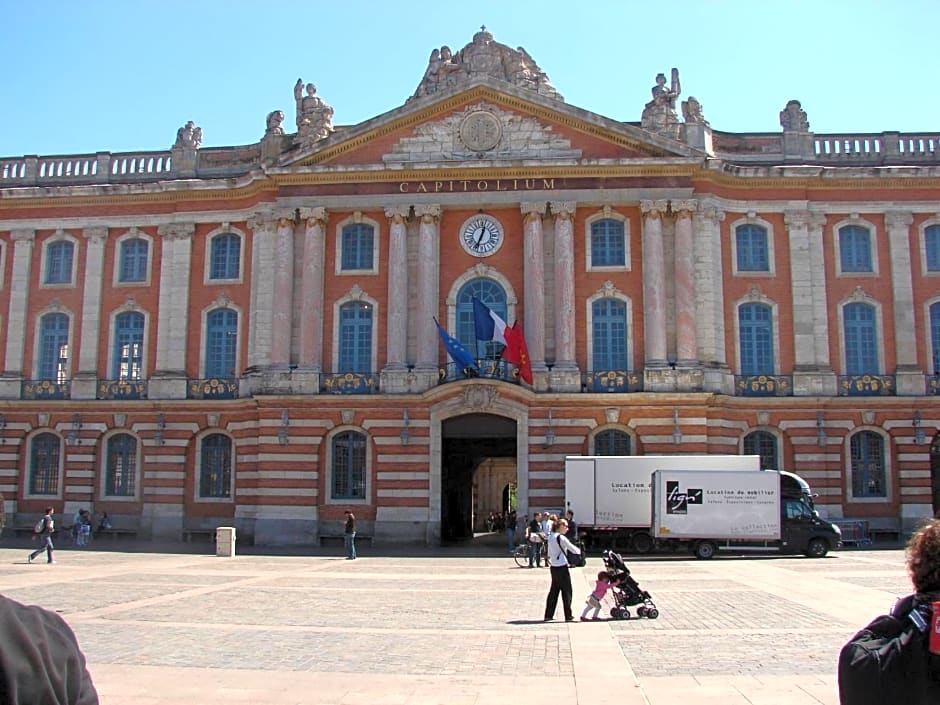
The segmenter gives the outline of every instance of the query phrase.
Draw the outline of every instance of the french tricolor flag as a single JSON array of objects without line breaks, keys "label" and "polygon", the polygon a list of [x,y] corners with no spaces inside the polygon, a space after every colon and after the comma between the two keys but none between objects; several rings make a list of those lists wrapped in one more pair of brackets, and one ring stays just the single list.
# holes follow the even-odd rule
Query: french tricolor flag
[{"label": "french tricolor flag", "polygon": [[505,360],[517,366],[521,379],[531,385],[533,382],[532,367],[523,333],[517,322],[510,328],[503,319],[476,297],[473,297],[475,333],[478,340],[499,342],[505,345],[500,356]]}]

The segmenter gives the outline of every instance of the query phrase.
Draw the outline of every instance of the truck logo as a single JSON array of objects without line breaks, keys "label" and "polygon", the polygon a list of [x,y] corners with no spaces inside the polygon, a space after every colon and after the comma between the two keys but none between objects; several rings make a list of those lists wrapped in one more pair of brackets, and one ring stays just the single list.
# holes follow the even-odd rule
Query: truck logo
[{"label": "truck logo", "polygon": [[666,514],[688,514],[688,505],[697,504],[701,505],[703,502],[703,490],[700,488],[692,489],[688,489],[684,492],[680,490],[679,481],[666,481]]}]

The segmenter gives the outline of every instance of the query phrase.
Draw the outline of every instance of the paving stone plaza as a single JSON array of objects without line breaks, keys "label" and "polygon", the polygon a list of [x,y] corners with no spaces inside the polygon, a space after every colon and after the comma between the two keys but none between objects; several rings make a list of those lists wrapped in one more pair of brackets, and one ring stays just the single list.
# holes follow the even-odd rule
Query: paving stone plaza
[{"label": "paving stone plaza", "polygon": [[[660,619],[565,624],[560,605],[554,622],[542,622],[549,570],[520,568],[494,544],[408,553],[361,547],[358,561],[342,560],[342,548],[281,555],[241,552],[232,559],[167,545],[164,552],[135,552],[135,543],[57,551],[57,564],[26,564],[28,542],[5,541],[0,551],[0,592],[21,602],[39,604],[61,613],[77,633],[104,705],[292,704],[357,705],[465,705],[532,702],[635,705],[804,705],[837,703],[835,664],[840,646],[853,632],[909,590],[902,550],[841,551],[823,559],[720,556],[710,562],[671,556],[627,561],[637,581],[654,596]],[[586,568],[573,570],[575,616],[579,615],[602,560],[592,555]]]}]

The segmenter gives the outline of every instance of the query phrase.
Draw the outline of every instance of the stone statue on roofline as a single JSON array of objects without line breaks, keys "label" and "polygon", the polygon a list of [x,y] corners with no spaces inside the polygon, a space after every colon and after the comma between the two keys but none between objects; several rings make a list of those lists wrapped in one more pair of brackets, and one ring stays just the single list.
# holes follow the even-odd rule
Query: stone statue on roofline
[{"label": "stone statue on roofline", "polygon": [[333,131],[332,120],[334,109],[316,95],[316,86],[312,83],[307,83],[305,87],[302,79],[298,79],[294,87],[296,105],[298,136],[302,142],[313,142],[325,138]]},{"label": "stone statue on roofline", "polygon": [[514,49],[495,41],[485,27],[481,27],[471,42],[454,54],[447,45],[432,50],[427,68],[418,87],[409,100],[435,94],[475,79],[496,79],[559,101],[564,99],[551,84],[545,72],[541,70],[529,54],[521,47]]},{"label": "stone statue on roofline", "polygon": [[704,118],[701,104],[694,96],[690,96],[687,100],[681,103],[683,119],[686,124],[708,126],[709,122]]},{"label": "stone statue on roofline", "polygon": [[810,126],[806,112],[802,109],[800,101],[794,99],[789,101],[784,109],[780,113],[780,124],[784,132],[809,132]]},{"label": "stone statue on roofline", "polygon": [[674,68],[671,71],[671,79],[670,86],[666,87],[666,76],[661,73],[656,76],[656,84],[651,88],[652,100],[645,105],[641,119],[641,128],[676,139],[678,135],[680,122],[676,110],[676,101],[681,92],[678,69]]},{"label": "stone statue on roofline", "polygon": [[285,118],[283,111],[279,110],[274,110],[267,115],[266,120],[266,128],[265,135],[284,135],[284,128],[281,126]]},{"label": "stone statue on roofline", "polygon": [[186,124],[178,129],[177,134],[176,141],[173,146],[174,149],[198,149],[202,141],[202,128],[195,126],[194,121],[188,121]]}]

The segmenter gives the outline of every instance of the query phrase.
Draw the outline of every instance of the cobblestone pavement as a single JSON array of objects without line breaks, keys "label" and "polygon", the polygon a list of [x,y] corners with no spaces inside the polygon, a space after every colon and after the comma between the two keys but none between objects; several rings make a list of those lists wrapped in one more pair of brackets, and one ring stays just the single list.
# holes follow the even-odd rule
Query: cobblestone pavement
[{"label": "cobblestone pavement", "polygon": [[[124,550],[59,550],[57,565],[26,564],[26,548],[0,548],[0,592],[22,602],[40,604],[61,613],[77,632],[104,705],[191,705],[195,703],[303,703],[478,704],[515,699],[601,704],[837,705],[835,663],[841,643],[908,589],[901,550],[842,551],[821,560],[720,556],[710,561],[670,557],[629,560],[634,578],[653,596],[661,618],[565,624],[541,621],[549,579],[547,569],[520,569],[493,545],[396,555],[375,549],[354,562],[318,550],[312,555],[239,555],[232,559],[194,553],[155,552],[135,553],[131,543]],[[586,568],[573,571],[575,615],[579,615],[601,561],[591,556]]]}]

